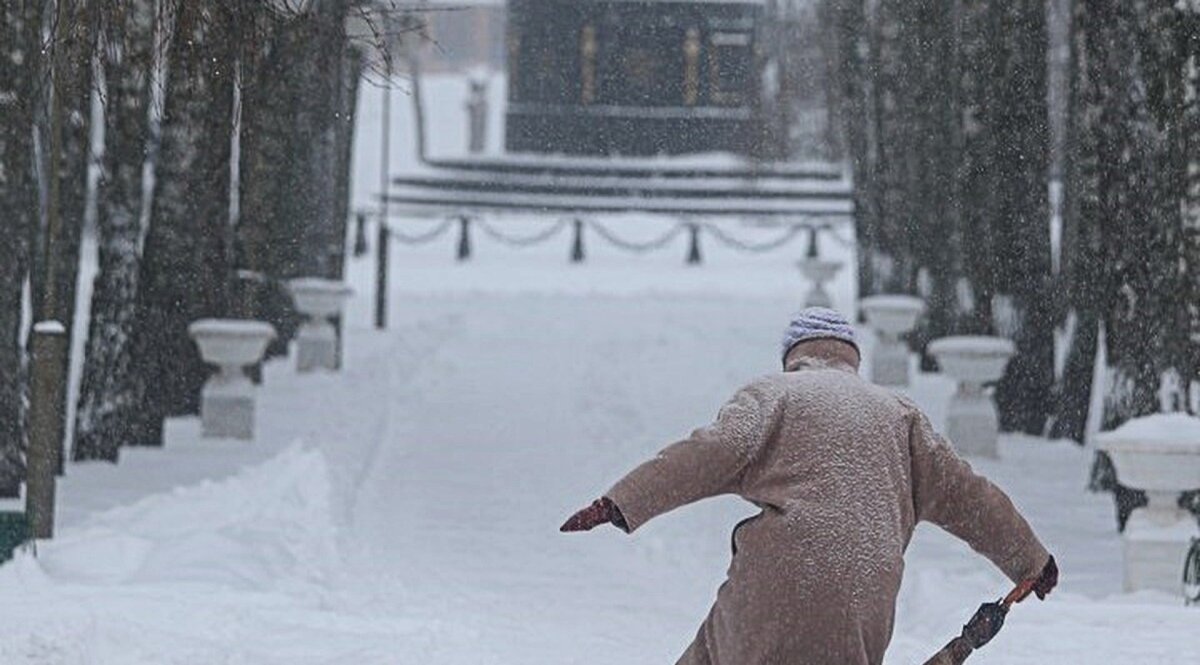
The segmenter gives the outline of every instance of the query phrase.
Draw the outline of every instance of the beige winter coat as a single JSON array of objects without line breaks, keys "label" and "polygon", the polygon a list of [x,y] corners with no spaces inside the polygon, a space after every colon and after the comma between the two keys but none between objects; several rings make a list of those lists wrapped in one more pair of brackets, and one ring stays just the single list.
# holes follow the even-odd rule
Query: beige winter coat
[{"label": "beige winter coat", "polygon": [[864,381],[849,367],[802,362],[787,372],[765,376],[742,389],[721,410],[715,422],[667,448],[620,480],[606,495],[619,507],[631,532],[653,517],[694,501],[721,494],[737,494],[763,509],[734,529],[734,558],[709,614],[679,665],[864,665],[881,663],[892,633],[894,608],[904,566],[902,557],[918,520],[932,522],[961,538],[1014,581],[1038,575],[1049,555],[1006,495],[958,457],[911,401]]}]

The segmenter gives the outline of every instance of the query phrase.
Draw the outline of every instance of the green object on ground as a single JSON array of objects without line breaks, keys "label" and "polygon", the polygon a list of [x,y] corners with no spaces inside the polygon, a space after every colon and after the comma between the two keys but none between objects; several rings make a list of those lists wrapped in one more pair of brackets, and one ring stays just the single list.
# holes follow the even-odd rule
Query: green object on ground
[{"label": "green object on ground", "polygon": [[24,512],[12,511],[0,511],[0,565],[10,559],[17,548],[28,541],[30,532],[28,518]]}]

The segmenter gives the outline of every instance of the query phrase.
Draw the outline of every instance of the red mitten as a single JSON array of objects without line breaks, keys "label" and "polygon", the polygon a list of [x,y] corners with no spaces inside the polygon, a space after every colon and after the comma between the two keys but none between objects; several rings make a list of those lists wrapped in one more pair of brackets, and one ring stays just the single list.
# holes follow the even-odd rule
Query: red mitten
[{"label": "red mitten", "polygon": [[560,532],[588,531],[600,525],[613,522],[620,519],[620,514],[613,502],[607,498],[602,498],[596,500],[590,505],[571,516],[560,528]]},{"label": "red mitten", "polygon": [[1058,569],[1054,558],[1052,555],[1034,583],[1033,590],[1040,600],[1044,600],[1047,595],[1056,587],[1058,580]]}]

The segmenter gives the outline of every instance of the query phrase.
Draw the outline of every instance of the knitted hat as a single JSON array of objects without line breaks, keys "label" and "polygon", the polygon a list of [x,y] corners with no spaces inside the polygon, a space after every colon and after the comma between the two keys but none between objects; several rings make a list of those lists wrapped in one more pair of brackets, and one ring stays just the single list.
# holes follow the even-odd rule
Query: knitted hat
[{"label": "knitted hat", "polygon": [[810,307],[803,310],[792,319],[784,333],[782,341],[782,357],[785,362],[788,354],[795,345],[802,342],[819,339],[833,339],[848,343],[862,355],[857,343],[854,329],[844,317],[834,310],[822,307]]}]

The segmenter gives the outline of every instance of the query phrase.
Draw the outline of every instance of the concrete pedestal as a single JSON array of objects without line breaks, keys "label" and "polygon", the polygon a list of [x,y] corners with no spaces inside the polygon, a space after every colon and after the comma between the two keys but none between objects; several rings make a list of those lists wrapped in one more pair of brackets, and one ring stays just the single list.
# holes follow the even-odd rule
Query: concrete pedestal
[{"label": "concrete pedestal", "polygon": [[1184,569],[1192,539],[1200,535],[1195,517],[1178,505],[1180,494],[1200,488],[1200,419],[1185,413],[1161,413],[1130,420],[1117,429],[1094,436],[1095,446],[1109,455],[1120,483],[1124,486],[1145,491],[1148,504],[1133,511],[1123,534],[1123,578],[1126,592],[1152,588],[1181,597],[1185,596]]},{"label": "concrete pedestal", "polygon": [[216,365],[219,370],[206,383],[201,392],[201,420],[202,436],[210,438],[230,438],[248,440],[254,439],[255,412],[254,386],[241,368],[259,362],[275,332],[271,325],[260,321],[204,319],[189,325],[189,332],[195,341],[205,362]]},{"label": "concrete pedestal", "polygon": [[962,382],[948,405],[946,435],[961,454],[994,458],[998,456],[998,415],[991,398],[986,393],[981,385]]},{"label": "concrete pedestal", "polygon": [[815,257],[802,260],[798,263],[799,271],[813,284],[806,295],[804,302],[804,307],[818,307],[833,308],[833,301],[825,287],[826,283],[832,281],[843,266],[842,262],[823,260]]},{"label": "concrete pedestal", "polygon": [[335,371],[340,369],[339,341],[336,330],[329,320],[341,313],[345,302],[353,291],[341,282],[317,278],[299,278],[289,281],[289,288],[298,311],[306,317],[297,334],[297,371],[303,373],[321,369]]},{"label": "concrete pedestal", "polygon": [[[1134,511],[1122,535],[1123,545],[1123,583],[1125,591],[1156,590],[1178,595],[1183,594],[1183,574],[1185,561],[1191,544],[1191,539],[1200,535],[1194,519],[1187,512],[1168,505],[1164,507],[1146,507]],[[1159,500],[1170,502],[1173,497],[1164,496]]]},{"label": "concrete pedestal", "polygon": [[338,370],[338,355],[337,350],[338,340],[334,326],[324,319],[304,321],[297,333],[297,372],[310,372],[318,369],[333,370]]},{"label": "concrete pedestal", "polygon": [[877,339],[870,361],[870,377],[874,383],[885,386],[908,386],[910,379],[909,349],[903,337],[914,328],[925,306],[919,298],[903,295],[878,295],[861,299],[860,306],[868,324],[876,331]]},{"label": "concrete pedestal", "polygon": [[880,333],[877,337],[877,341],[870,362],[870,374],[872,382],[884,386],[907,386],[910,381],[910,354],[907,343],[893,336]]},{"label": "concrete pedestal", "polygon": [[204,386],[201,396],[201,423],[203,436],[209,438],[227,438],[250,440],[254,439],[255,423],[255,403],[252,383],[242,373],[240,368],[227,366]]},{"label": "concrete pedestal", "polygon": [[1009,359],[1015,351],[1011,340],[986,336],[954,336],[934,340],[927,348],[936,359],[943,374],[958,380],[958,387],[948,406],[946,435],[960,453],[971,456],[998,457],[997,447],[999,418],[991,397],[983,386],[1002,378]]}]

